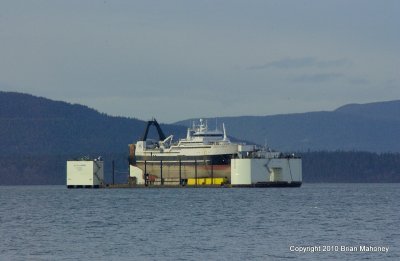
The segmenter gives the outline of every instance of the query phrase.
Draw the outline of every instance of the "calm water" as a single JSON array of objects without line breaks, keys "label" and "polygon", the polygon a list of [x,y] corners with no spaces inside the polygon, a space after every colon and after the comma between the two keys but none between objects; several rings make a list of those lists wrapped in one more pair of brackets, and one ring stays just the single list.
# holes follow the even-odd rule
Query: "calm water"
[{"label": "calm water", "polygon": [[[0,187],[0,260],[208,260],[283,260],[287,259],[318,260],[324,259],[331,260],[400,260],[400,184],[304,184],[302,188],[222,189],[86,189],[68,190],[63,186],[36,186]],[[389,252],[346,252],[338,251],[306,253],[291,251],[301,246],[313,246],[354,247],[359,245],[389,247]]]}]

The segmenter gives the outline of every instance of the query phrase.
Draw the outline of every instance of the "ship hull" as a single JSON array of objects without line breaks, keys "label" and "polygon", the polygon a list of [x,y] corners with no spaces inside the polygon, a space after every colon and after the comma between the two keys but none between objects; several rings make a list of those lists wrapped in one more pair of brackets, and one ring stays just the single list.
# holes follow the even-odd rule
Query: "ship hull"
[{"label": "ship hull", "polygon": [[138,176],[138,181],[142,179],[145,180],[145,174],[148,174],[148,181],[166,184],[185,184],[189,179],[212,178],[225,178],[229,183],[231,170],[230,163],[230,158],[226,155],[218,155],[220,156],[194,157],[181,157],[180,159],[166,158],[154,158],[147,160],[139,157],[131,166],[140,169],[142,177]]}]

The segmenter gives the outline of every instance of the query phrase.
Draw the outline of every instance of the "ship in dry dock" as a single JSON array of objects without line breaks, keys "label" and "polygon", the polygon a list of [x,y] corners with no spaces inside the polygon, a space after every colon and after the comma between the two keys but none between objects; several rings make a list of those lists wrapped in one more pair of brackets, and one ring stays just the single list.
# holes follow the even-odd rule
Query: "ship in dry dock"
[{"label": "ship in dry dock", "polygon": [[[285,155],[279,152],[273,152],[255,145],[249,145],[231,142],[227,135],[225,125],[222,125],[222,130],[216,129],[210,130],[206,121],[201,119],[197,124],[193,123],[192,127],[188,128],[186,138],[180,139],[176,142],[173,141],[173,135],[166,137],[157,121],[154,119],[148,122],[143,137],[134,144],[129,144],[130,152],[129,160],[130,170],[130,179],[134,184],[143,185],[219,185],[264,187],[273,186],[286,186],[297,187],[301,185],[302,179],[301,159],[291,154]],[[153,125],[157,129],[159,140],[148,139],[149,128]]]}]

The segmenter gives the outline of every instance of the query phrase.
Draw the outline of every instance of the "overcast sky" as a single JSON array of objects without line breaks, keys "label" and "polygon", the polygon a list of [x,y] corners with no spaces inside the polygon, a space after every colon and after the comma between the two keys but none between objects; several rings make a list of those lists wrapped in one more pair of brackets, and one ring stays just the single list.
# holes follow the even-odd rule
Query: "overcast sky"
[{"label": "overcast sky", "polygon": [[333,109],[346,104],[400,99],[400,1],[396,0],[290,1],[215,0],[105,1],[64,0],[34,1],[2,0],[0,4],[0,90],[23,92],[58,100],[87,105],[107,114],[134,117],[145,120],[155,116],[160,122],[171,122],[196,117],[282,114]]}]

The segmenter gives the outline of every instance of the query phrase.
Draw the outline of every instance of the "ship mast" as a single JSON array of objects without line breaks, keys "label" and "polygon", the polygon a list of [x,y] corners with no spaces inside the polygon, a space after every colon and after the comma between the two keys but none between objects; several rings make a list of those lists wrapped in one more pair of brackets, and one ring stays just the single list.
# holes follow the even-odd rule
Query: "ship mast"
[{"label": "ship mast", "polygon": [[227,139],[226,131],[224,123],[223,124],[223,140],[226,141]]}]

